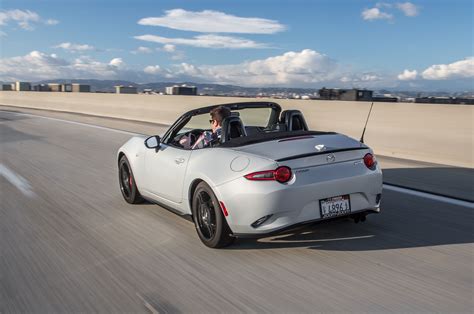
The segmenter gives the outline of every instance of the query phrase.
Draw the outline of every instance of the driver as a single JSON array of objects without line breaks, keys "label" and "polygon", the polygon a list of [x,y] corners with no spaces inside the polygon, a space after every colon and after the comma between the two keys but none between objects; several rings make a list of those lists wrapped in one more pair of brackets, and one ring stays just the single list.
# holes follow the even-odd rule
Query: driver
[{"label": "driver", "polygon": [[227,107],[221,106],[215,108],[210,111],[210,115],[211,119],[209,121],[211,125],[211,131],[205,131],[200,135],[191,147],[191,137],[185,137],[180,140],[180,144],[187,149],[195,149],[207,147],[214,145],[219,142],[221,137],[221,133],[222,121],[227,117],[231,115],[231,111]]}]

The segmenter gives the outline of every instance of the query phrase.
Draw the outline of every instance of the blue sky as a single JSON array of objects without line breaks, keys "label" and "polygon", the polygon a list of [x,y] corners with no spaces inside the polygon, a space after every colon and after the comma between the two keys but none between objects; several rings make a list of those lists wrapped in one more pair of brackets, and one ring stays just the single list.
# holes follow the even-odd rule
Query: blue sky
[{"label": "blue sky", "polygon": [[127,1],[59,0],[3,0],[0,15],[1,54],[0,63],[0,80],[32,80],[65,78],[127,79],[138,82],[191,80],[197,82],[210,82],[252,86],[318,87],[323,86],[350,87],[472,90],[474,73],[473,44],[473,1],[467,0],[357,1],[353,0],[295,1],[163,1],[141,0]]}]

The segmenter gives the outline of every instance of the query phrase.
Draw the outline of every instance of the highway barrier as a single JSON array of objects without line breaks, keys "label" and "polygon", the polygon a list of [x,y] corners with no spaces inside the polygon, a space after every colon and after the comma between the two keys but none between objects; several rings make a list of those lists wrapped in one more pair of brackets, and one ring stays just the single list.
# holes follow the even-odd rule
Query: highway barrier
[{"label": "highway barrier", "polygon": [[[180,114],[197,107],[216,104],[249,101],[271,101],[279,103],[284,109],[298,109],[302,111],[311,129],[340,132],[359,139],[370,107],[370,102],[327,101],[317,100],[301,100],[197,96],[137,95],[90,93],[19,92],[9,91],[1,91],[0,96],[0,105],[78,113],[99,116],[166,124],[171,124]],[[473,167],[473,136],[474,106],[462,105],[420,104],[406,103],[375,103],[365,136],[365,142],[374,149],[375,154],[462,167]]]}]

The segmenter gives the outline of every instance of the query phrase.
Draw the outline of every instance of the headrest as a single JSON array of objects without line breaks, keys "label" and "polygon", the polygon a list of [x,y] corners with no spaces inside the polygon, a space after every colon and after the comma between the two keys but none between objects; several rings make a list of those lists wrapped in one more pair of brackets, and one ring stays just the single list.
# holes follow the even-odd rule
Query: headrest
[{"label": "headrest", "polygon": [[231,115],[231,116],[225,118],[222,122],[221,144],[232,139],[244,136],[247,136],[245,128],[240,118],[241,117]]},{"label": "headrest", "polygon": [[279,122],[286,125],[286,129],[289,131],[297,131],[308,130],[308,127],[304,118],[303,114],[298,110],[286,110],[281,113]]}]

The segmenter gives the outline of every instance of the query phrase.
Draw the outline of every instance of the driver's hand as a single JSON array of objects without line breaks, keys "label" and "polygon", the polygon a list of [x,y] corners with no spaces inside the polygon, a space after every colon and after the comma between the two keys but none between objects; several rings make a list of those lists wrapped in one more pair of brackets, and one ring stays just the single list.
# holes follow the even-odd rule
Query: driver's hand
[{"label": "driver's hand", "polygon": [[179,141],[180,145],[181,145],[186,149],[190,149],[191,147],[191,135],[184,135]]}]

